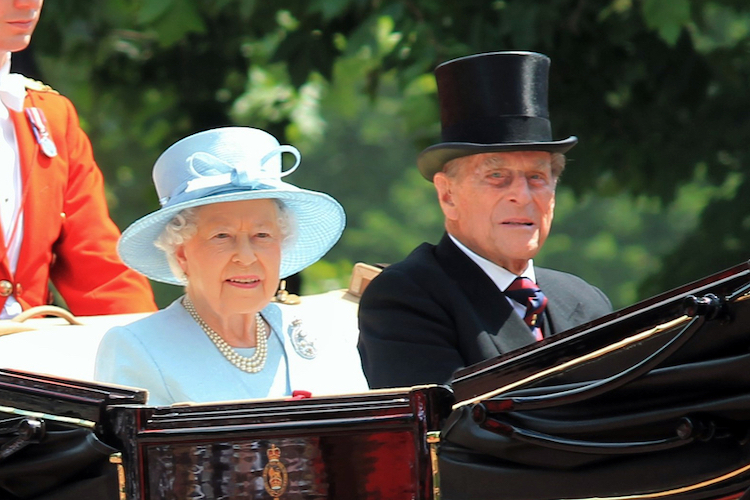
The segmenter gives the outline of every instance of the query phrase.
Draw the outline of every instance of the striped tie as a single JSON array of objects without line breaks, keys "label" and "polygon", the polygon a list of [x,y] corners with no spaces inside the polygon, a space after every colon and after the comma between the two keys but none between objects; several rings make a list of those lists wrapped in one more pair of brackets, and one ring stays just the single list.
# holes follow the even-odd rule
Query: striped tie
[{"label": "striped tie", "polygon": [[544,317],[544,311],[548,301],[542,292],[532,280],[524,277],[517,277],[505,291],[506,296],[526,307],[524,320],[534,334],[537,340],[543,339]]}]

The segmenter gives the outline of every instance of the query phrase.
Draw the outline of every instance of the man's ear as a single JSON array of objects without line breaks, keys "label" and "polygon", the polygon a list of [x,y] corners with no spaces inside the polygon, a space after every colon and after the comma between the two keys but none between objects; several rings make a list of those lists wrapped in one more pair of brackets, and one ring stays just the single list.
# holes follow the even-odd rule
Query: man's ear
[{"label": "man's ear", "polygon": [[444,214],[447,219],[452,220],[456,218],[456,210],[453,191],[454,183],[453,179],[444,172],[439,172],[434,175],[433,180],[434,185],[437,192],[439,203]]}]

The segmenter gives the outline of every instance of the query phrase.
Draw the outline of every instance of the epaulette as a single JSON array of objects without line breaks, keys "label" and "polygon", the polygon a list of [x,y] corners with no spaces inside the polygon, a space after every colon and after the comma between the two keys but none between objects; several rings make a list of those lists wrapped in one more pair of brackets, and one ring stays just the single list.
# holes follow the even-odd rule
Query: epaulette
[{"label": "epaulette", "polygon": [[50,86],[40,81],[35,80],[24,76],[24,84],[25,88],[37,91],[46,92],[51,92],[59,95],[59,92],[55,90]]}]

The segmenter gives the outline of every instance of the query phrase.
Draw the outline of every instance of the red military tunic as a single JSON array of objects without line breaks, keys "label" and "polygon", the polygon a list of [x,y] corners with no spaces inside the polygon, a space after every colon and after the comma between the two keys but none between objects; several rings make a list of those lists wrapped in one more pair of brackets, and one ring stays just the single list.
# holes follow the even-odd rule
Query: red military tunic
[{"label": "red military tunic", "polygon": [[89,139],[80,127],[77,114],[70,100],[37,82],[28,80],[24,109],[31,107],[41,108],[46,118],[47,127],[57,149],[57,155],[50,158],[42,151],[35,137],[32,125],[25,112],[9,110],[16,133],[24,194],[23,209],[23,235],[16,272],[11,274],[5,243],[0,230],[0,311],[11,293],[24,308],[48,303],[48,280],[51,279],[73,313],[79,315],[91,315],[154,311],[156,307],[148,280],[122,264],[115,251],[120,232],[110,219],[104,193],[103,177],[94,159]]}]

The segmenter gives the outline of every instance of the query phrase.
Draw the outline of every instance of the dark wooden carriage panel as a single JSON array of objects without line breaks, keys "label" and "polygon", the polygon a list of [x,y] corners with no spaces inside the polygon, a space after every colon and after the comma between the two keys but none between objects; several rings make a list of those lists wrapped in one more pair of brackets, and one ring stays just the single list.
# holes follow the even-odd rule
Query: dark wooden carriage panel
[{"label": "dark wooden carriage panel", "polygon": [[433,481],[427,432],[439,430],[453,400],[448,388],[435,386],[400,391],[378,392],[332,398],[313,398],[298,400],[264,400],[224,404],[158,408],[133,406],[116,406],[109,409],[112,430],[122,443],[127,476],[128,497],[137,500],[189,498],[193,496],[211,498],[350,499],[432,499]]}]

